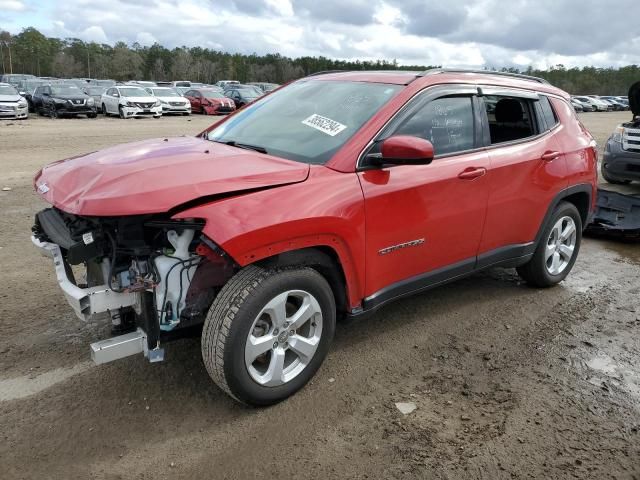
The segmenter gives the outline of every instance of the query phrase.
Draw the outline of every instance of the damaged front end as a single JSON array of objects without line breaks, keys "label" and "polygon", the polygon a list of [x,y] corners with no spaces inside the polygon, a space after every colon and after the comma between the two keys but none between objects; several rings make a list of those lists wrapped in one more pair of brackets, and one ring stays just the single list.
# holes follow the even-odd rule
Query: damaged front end
[{"label": "damaged front end", "polygon": [[586,232],[592,235],[602,237],[611,237],[626,240],[640,240],[640,196],[626,195],[611,191],[599,189],[597,199],[596,210],[592,221],[587,227]]},{"label": "damaged front end", "polygon": [[37,213],[31,241],[46,255],[52,257],[58,282],[67,300],[81,320],[88,321],[97,315],[106,313],[111,320],[114,337],[91,345],[92,358],[97,364],[104,363],[138,353],[143,353],[151,361],[162,361],[165,355],[160,342],[177,337],[189,330],[198,328],[203,322],[207,311],[218,290],[236,272],[237,266],[215,243],[201,233],[205,222],[198,220],[176,221],[161,215],[144,215],[117,217],[86,217],[69,214],[56,208],[48,208]]}]

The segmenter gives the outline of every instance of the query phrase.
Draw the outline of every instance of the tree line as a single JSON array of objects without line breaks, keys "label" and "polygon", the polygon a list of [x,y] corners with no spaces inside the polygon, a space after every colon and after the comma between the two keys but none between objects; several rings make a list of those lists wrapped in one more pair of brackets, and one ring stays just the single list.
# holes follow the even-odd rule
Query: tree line
[{"label": "tree line", "polygon": [[[266,55],[231,53],[198,47],[178,47],[170,49],[158,44],[143,46],[137,43],[130,45],[120,41],[114,45],[85,42],[77,38],[60,39],[46,36],[32,26],[15,35],[0,30],[0,56],[2,73],[23,73],[64,78],[83,77],[123,80],[188,80],[211,83],[221,79],[235,79],[243,82],[256,81],[282,83],[320,71],[335,70],[425,70],[433,67],[420,65],[399,65],[395,60],[361,61],[336,60],[324,57],[308,57],[290,58],[277,54]],[[573,94],[625,95],[630,85],[640,79],[640,68],[637,64],[618,68],[600,68],[594,67],[566,68],[561,64],[547,70],[504,68],[500,70],[537,76],[547,79],[551,83]]]}]

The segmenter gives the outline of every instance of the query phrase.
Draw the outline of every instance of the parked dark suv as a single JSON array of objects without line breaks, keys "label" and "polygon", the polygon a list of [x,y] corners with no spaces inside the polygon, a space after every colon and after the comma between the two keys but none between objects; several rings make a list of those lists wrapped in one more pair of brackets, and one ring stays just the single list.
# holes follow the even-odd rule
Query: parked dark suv
[{"label": "parked dark suv", "polygon": [[640,180],[640,82],[636,82],[629,90],[629,104],[632,115],[632,120],[618,126],[607,142],[602,163],[601,172],[604,179],[613,184],[622,184]]},{"label": "parked dark suv", "polygon": [[41,115],[47,115],[53,118],[65,116],[76,116],[82,114],[86,115],[90,118],[95,118],[97,115],[95,103],[94,99],[85,93],[75,85],[61,84],[53,84],[51,85],[43,85],[36,88],[32,97],[32,102],[34,110]]}]

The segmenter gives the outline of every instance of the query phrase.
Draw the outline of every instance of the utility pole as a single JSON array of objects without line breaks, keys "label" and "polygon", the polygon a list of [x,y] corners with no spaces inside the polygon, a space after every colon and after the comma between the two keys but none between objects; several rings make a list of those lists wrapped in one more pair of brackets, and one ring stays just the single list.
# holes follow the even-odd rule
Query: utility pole
[{"label": "utility pole", "polygon": [[87,44],[87,62],[88,78],[91,78],[90,61],[90,54],[89,47]]}]

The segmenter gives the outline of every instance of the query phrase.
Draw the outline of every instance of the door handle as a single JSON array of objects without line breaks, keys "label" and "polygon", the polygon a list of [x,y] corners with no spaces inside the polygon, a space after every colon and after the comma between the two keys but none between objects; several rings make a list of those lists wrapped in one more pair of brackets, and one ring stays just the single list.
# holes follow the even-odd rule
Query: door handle
[{"label": "door handle", "polygon": [[482,176],[486,174],[487,170],[483,167],[469,167],[459,173],[458,178],[466,180],[471,180]]},{"label": "door handle", "polygon": [[552,161],[559,157],[562,153],[555,151],[546,151],[541,157],[542,160],[547,161]]}]

